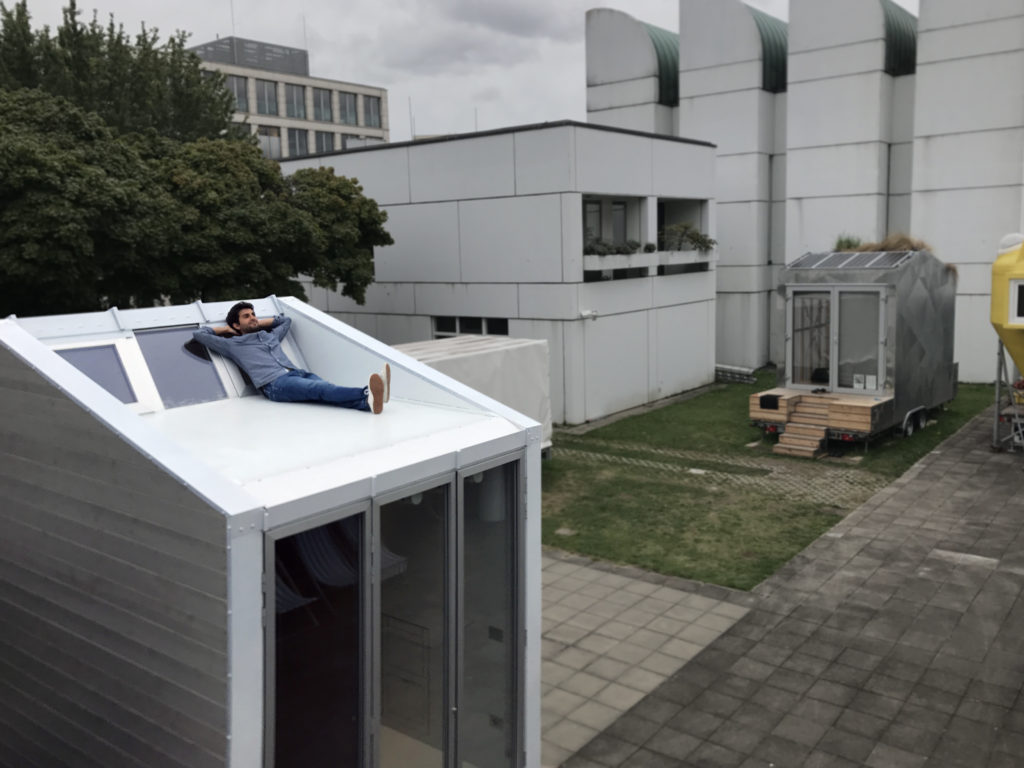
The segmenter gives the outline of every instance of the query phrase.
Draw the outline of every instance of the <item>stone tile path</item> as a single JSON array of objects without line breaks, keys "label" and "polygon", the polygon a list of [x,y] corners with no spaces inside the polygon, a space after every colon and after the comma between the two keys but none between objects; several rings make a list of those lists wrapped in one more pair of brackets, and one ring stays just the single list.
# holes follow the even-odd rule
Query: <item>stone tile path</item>
[{"label": "stone tile path", "polygon": [[549,768],[557,767],[665,681],[743,615],[752,599],[749,594],[686,580],[670,578],[632,568],[599,563],[551,550],[543,557],[542,724],[542,764]]},{"label": "stone tile path", "polygon": [[[1024,458],[989,451],[991,414],[982,414],[893,484],[879,492],[755,590],[749,610],[672,675],[564,761],[565,768],[757,767],[1006,768],[1024,766],[1024,500]],[[570,724],[575,708],[563,714]]]}]

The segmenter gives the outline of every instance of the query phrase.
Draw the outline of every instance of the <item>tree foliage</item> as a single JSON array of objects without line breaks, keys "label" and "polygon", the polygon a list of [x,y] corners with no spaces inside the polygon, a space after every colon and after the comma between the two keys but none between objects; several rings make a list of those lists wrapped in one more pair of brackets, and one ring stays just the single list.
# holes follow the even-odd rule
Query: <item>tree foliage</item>
[{"label": "tree foliage", "polygon": [[254,142],[227,130],[233,102],[220,75],[202,72],[197,57],[185,50],[184,32],[161,45],[156,32],[143,29],[132,41],[112,19],[106,27],[81,23],[73,0],[56,32],[32,30],[25,0],[8,9],[0,1],[0,314],[44,314],[227,298],[275,293],[305,296],[297,275],[310,275],[317,285],[335,288],[361,302],[373,277],[373,247],[393,242],[384,228],[385,215],[354,180],[334,176],[330,170],[303,170],[285,179],[276,163],[262,156]]},{"label": "tree foliage", "polygon": [[201,70],[199,57],[186,50],[187,35],[180,31],[160,45],[158,31],[142,28],[133,40],[112,18],[105,27],[94,16],[88,24],[82,22],[74,0],[64,9],[62,23],[53,35],[47,27],[33,32],[26,0],[21,0],[9,9],[0,2],[0,89],[38,88],[66,99],[86,111],[95,112],[117,133],[152,131],[181,141],[217,136],[229,128],[234,100],[225,88],[222,74]]}]

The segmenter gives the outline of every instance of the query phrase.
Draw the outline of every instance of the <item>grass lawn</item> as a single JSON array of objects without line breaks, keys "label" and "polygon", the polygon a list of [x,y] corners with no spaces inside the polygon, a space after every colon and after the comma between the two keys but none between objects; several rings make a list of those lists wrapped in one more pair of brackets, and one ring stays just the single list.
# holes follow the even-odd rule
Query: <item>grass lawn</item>
[{"label": "grass lawn", "polygon": [[[649,570],[744,589],[752,588],[837,522],[841,516],[870,496],[871,490],[845,498],[842,507],[756,487],[751,478],[787,471],[806,473],[809,461],[772,455],[770,443],[746,420],[749,394],[774,386],[774,373],[761,372],[755,385],[727,384],[692,399],[637,415],[580,435],[555,434],[553,456],[543,464],[543,543],[602,560],[632,564]],[[908,439],[895,435],[872,443],[867,453],[851,445],[845,458],[824,459],[811,466],[844,469],[855,475],[868,472],[876,486],[899,475],[991,402],[992,387],[985,385],[961,385],[957,399],[934,417],[927,428]]]}]

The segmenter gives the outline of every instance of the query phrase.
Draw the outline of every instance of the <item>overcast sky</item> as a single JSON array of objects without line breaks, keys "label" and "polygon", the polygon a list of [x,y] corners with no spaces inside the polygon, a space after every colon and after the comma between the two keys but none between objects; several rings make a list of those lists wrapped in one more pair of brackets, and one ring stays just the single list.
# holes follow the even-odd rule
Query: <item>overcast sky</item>
[{"label": "overcast sky", "polygon": [[[410,101],[417,134],[453,133],[564,119],[585,120],[584,19],[588,7],[610,7],[624,11],[642,21],[678,31],[678,0],[344,0],[175,0],[78,0],[86,20],[96,9],[103,24],[112,16],[130,32],[137,32],[141,23],[159,29],[162,38],[178,29],[188,32],[194,44],[232,35],[308,49],[312,75],[388,88],[392,141],[410,138]],[[58,25],[66,0],[27,0],[34,26]],[[786,19],[787,0],[749,0],[749,4]],[[916,14],[919,0],[896,0]]]}]

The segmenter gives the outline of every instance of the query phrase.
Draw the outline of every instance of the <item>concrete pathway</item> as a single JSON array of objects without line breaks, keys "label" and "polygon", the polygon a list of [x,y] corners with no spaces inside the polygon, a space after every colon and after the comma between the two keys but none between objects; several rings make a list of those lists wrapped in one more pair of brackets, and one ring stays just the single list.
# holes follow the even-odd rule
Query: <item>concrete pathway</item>
[{"label": "concrete pathway", "polygon": [[[583,724],[579,710],[597,695],[578,688],[580,701],[557,714],[553,705],[572,674],[557,682],[545,676],[545,758],[561,758],[555,747],[576,753],[564,761],[565,768],[758,767],[988,768],[1024,767],[1024,599],[1024,457],[989,452],[991,414],[986,412],[847,517],[749,595],[725,595],[710,616],[738,617],[695,655],[606,727],[599,718]],[[577,750],[562,736],[572,722],[599,733]],[[576,667],[545,655],[545,675]],[[545,624],[550,634],[573,617],[548,618],[551,608],[546,606]],[[594,594],[596,602],[578,608],[591,614],[608,599]],[[677,605],[685,605],[694,593],[682,587]],[[552,572],[545,593],[560,580]],[[679,639],[679,629],[658,647]]]}]

